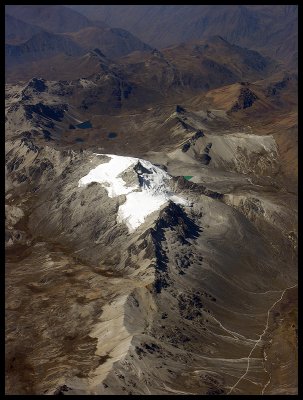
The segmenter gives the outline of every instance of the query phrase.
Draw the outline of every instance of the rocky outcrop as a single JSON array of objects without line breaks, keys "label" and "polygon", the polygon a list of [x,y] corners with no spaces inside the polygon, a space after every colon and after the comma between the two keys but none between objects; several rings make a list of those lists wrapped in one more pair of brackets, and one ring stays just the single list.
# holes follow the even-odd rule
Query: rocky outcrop
[{"label": "rocky outcrop", "polygon": [[283,89],[286,89],[290,82],[293,80],[297,81],[297,76],[294,74],[285,74],[285,75],[282,80],[275,83],[270,84],[267,88],[266,91],[266,95],[267,97],[278,96]]},{"label": "rocky outcrop", "polygon": [[193,144],[194,146],[196,142],[199,138],[200,138],[204,136],[204,134],[202,130],[198,130],[182,147],[182,151],[185,152],[187,152]]},{"label": "rocky outcrop", "polygon": [[64,116],[64,112],[68,110],[68,105],[66,104],[52,106],[50,105],[46,105],[40,102],[39,103],[31,105],[24,105],[25,113],[26,111],[26,116],[29,120],[33,118],[33,114],[36,114],[44,118],[51,119],[57,121],[62,121],[62,120]]},{"label": "rocky outcrop", "polygon": [[235,112],[251,107],[258,98],[256,94],[248,88],[241,88],[240,93],[240,94],[237,101],[231,108],[231,112]]},{"label": "rocky outcrop", "polygon": [[[44,92],[48,89],[47,84],[45,80],[41,78],[35,78],[34,76],[34,78],[30,80],[27,86],[28,88],[32,89],[35,93],[40,92]],[[25,89],[23,92],[25,93]]]},{"label": "rocky outcrop", "polygon": [[169,260],[165,250],[165,244],[166,238],[164,233],[168,230],[172,230],[176,234],[181,245],[188,243],[188,239],[196,239],[200,234],[200,227],[192,220],[188,216],[184,210],[178,205],[170,201],[169,203],[161,212],[156,222],[154,227],[149,230],[147,234],[151,236],[154,255],[155,253],[155,279],[154,286],[156,293],[161,293],[161,290],[170,286],[170,280],[167,269],[167,264]]},{"label": "rocky outcrop", "polygon": [[199,184],[189,181],[182,176],[179,177],[175,178],[174,178],[177,184],[178,190],[189,194],[192,193],[197,193],[202,194],[211,198],[220,200],[223,199],[223,194],[219,192],[208,189],[207,187],[200,183]]}]

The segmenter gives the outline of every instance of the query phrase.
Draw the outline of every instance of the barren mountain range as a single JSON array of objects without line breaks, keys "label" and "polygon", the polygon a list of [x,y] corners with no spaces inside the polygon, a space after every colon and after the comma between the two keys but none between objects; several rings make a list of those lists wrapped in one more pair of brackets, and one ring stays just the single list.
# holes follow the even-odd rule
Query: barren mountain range
[{"label": "barren mountain range", "polygon": [[[285,61],[287,65],[295,68],[297,63],[298,11],[297,5],[279,5],[275,6],[265,5],[195,5],[160,5],[156,6],[144,5],[136,6],[116,5],[110,6],[79,5],[70,7],[81,12],[88,17],[100,20],[110,25],[126,29],[150,45],[161,48],[191,40],[203,39],[215,35],[219,35],[233,44],[264,52],[266,54]],[[127,18],[122,17],[127,14]]]},{"label": "barren mountain range", "polygon": [[298,394],[297,318],[297,135],[297,6],[26,6],[6,6],[5,163],[6,329],[5,394],[173,395]]}]

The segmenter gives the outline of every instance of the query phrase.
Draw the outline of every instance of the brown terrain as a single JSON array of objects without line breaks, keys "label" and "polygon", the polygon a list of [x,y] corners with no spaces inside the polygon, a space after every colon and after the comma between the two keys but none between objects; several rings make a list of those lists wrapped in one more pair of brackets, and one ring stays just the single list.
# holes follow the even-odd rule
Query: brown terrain
[{"label": "brown terrain", "polygon": [[145,42],[160,49],[183,42],[205,39],[214,35],[219,35],[229,42],[247,48],[259,51],[264,55],[279,59],[292,68],[296,69],[298,50],[298,5],[277,5],[273,6],[267,5],[228,5],[217,7],[210,5],[154,5],[128,6],[124,5],[114,6],[75,5],[70,7],[93,19],[97,19],[105,23],[128,30]]},{"label": "brown terrain", "polygon": [[[221,36],[187,38],[160,50],[145,47],[144,42],[109,26],[111,21],[112,6],[99,6],[101,11],[108,7],[108,20],[93,22],[79,13],[71,14],[70,27],[60,29],[58,22],[70,8],[56,6],[8,6],[6,12],[22,22],[6,19],[17,28],[8,30],[11,45],[23,45],[37,35],[37,26],[49,32],[56,45],[44,58],[26,61],[6,71],[6,123],[5,216],[6,271],[5,275],[6,323],[5,393],[9,394],[172,395],[294,394],[298,394],[297,317],[297,161],[297,72],[282,61],[240,46],[235,32],[231,43]],[[166,190],[170,197],[153,211],[132,231],[128,220],[121,219],[121,212],[131,195],[145,193],[146,185],[154,197]],[[110,196],[111,181],[80,184],[81,180],[95,168],[110,165],[112,155],[136,159],[117,176],[134,192]],[[239,10],[251,19],[263,14],[265,26],[270,6],[249,6]],[[80,54],[67,54],[61,38],[67,38],[81,49]],[[37,22],[41,13],[46,20],[45,27]],[[103,49],[117,48],[115,57]],[[148,200],[144,199],[137,207],[138,214]],[[223,15],[229,10],[222,6]]]}]

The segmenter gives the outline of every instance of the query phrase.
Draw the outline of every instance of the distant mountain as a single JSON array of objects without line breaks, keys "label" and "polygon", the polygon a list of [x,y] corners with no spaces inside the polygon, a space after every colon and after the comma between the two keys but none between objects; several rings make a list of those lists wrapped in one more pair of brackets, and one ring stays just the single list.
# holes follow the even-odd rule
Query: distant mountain
[{"label": "distant mountain", "polygon": [[57,5],[6,5],[5,9],[6,13],[27,23],[39,26],[45,30],[57,33],[70,32],[74,32],[86,27],[91,26],[92,22],[86,17],[76,11],[72,10],[72,9]]},{"label": "distant mountain", "polygon": [[206,40],[192,42],[171,47],[163,51],[166,57],[171,60],[180,60],[179,67],[182,59],[182,66],[185,71],[190,71],[189,63],[186,56],[188,53],[188,59],[191,59],[190,64],[204,70],[216,70],[215,62],[222,67],[217,71],[222,73],[227,69],[236,76],[241,79],[253,80],[259,77],[267,75],[271,71],[275,64],[272,60],[255,51],[244,48],[231,43],[219,36],[213,36]]},{"label": "distant mountain", "polygon": [[262,56],[257,52],[246,49],[240,47],[229,43],[221,37],[215,36],[206,41],[198,41],[174,46],[164,49],[160,52],[156,50],[150,53],[141,54],[139,53],[133,53],[120,60],[129,75],[129,79],[132,79],[139,85],[163,92],[173,89],[177,91],[188,89],[195,91],[204,91],[224,85],[234,83],[243,80],[253,81],[269,74],[276,68],[276,64],[271,60]]},{"label": "distant mountain", "polygon": [[[72,9],[61,6],[9,6],[6,9],[5,31],[6,45],[5,51],[6,65],[6,78],[19,77],[16,79],[31,79],[34,73],[48,78],[57,79],[53,72],[57,71],[64,76],[80,77],[87,76],[87,71],[80,72],[84,61],[80,59],[80,68],[72,66],[77,57],[81,57],[86,53],[96,48],[100,49],[108,58],[113,59],[126,55],[134,51],[151,51],[152,48],[124,29],[116,28],[111,28],[101,21],[92,21]],[[89,65],[89,72],[96,71],[94,62]],[[64,70],[67,64],[71,69]],[[45,62],[48,58],[49,64]]]},{"label": "distant mountain", "polygon": [[141,51],[150,51],[152,48],[124,29],[112,28],[88,27],[68,35],[68,36],[84,49],[89,50],[94,48],[98,48],[106,55],[111,58],[118,58],[136,50]]},{"label": "distant mountain", "polygon": [[10,15],[5,14],[5,43],[10,44],[19,44],[28,40],[34,35],[43,31],[40,27],[26,23]]},{"label": "distant mountain", "polygon": [[79,56],[72,56],[62,53],[56,54],[50,57],[38,60],[39,62],[35,61],[27,62],[25,65],[21,64],[17,64],[11,69],[7,75],[7,80],[10,82],[21,80],[29,80],[33,76],[37,76],[51,80],[74,80],[82,78],[86,78],[99,73],[106,73],[110,71],[110,64],[113,62],[108,59],[97,49],[96,49]]},{"label": "distant mountain", "polygon": [[5,55],[6,67],[10,67],[35,60],[38,61],[52,56],[56,54],[61,53],[74,56],[82,54],[84,50],[69,38],[61,35],[41,31],[43,32],[36,34],[26,42],[19,45],[5,45]]},{"label": "distant mountain", "polygon": [[[202,39],[214,35],[220,35],[231,43],[261,51],[265,54],[279,58],[292,66],[296,66],[296,60],[298,28],[297,24],[298,10],[296,5],[255,6],[231,5],[219,6],[201,5],[86,5],[76,5],[71,7],[87,16],[102,20],[112,26],[120,27],[128,30],[150,45],[160,48],[190,40]],[[291,60],[289,57],[291,52]]]}]

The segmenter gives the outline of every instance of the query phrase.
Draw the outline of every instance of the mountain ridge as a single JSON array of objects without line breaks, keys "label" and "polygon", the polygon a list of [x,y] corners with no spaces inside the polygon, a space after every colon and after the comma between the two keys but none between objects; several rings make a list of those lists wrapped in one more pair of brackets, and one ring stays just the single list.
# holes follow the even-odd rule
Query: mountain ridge
[{"label": "mountain ridge", "polygon": [[[184,41],[202,39],[217,34],[222,36],[229,41],[238,45],[254,49],[272,57],[277,57],[291,67],[296,69],[297,38],[298,34],[297,25],[297,6],[293,5],[263,6],[230,5],[220,6],[194,5],[195,6],[177,5],[129,6],[122,5],[118,6],[69,6],[88,16],[92,15],[112,25],[124,28],[130,31],[152,46],[161,48]],[[285,37],[287,45],[279,49],[279,43],[285,43]],[[296,40],[293,47],[291,36]],[[123,15],[128,15],[127,20],[123,19]],[[276,34],[280,29],[282,34]],[[294,50],[290,51],[294,46]]]},{"label": "mountain ridge", "polygon": [[[84,395],[226,395],[298,394],[298,288],[298,185],[298,72],[279,60],[279,52],[295,58],[295,32],[286,24],[296,19],[296,9],[291,6],[143,6],[115,6],[115,15],[124,21],[158,40],[168,31],[167,40],[174,35],[178,43],[160,49],[147,45],[122,28],[112,28],[107,23],[92,21],[59,6],[8,6],[13,13],[28,20],[24,24],[8,16],[12,29],[6,29],[12,43],[7,43],[5,103],[5,394]],[[246,46],[252,36],[260,48],[271,35],[272,56]],[[30,24],[40,18],[47,28],[36,31]],[[113,9],[109,6],[99,6],[110,22]]]}]

